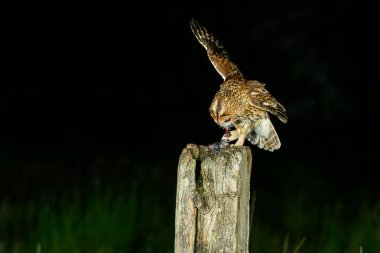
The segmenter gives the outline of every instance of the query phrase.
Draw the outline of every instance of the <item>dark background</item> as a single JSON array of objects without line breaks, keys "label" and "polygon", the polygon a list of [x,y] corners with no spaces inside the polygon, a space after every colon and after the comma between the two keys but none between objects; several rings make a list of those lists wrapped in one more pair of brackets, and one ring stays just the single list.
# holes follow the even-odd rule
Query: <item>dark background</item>
[{"label": "dark background", "polygon": [[378,32],[375,8],[363,2],[281,1],[251,1],[247,4],[228,2],[211,3],[171,2],[116,4],[93,3],[56,6],[18,6],[10,8],[3,21],[2,41],[6,42],[1,50],[2,70],[0,109],[1,120],[0,135],[1,194],[15,201],[24,201],[42,192],[86,185],[96,177],[111,183],[143,182],[145,177],[155,177],[154,186],[166,193],[169,215],[174,214],[174,208],[177,162],[182,149],[187,143],[208,144],[220,140],[223,130],[216,125],[208,114],[208,107],[222,80],[209,61],[205,51],[192,34],[189,24],[191,18],[195,18],[222,42],[230,56],[247,78],[265,82],[269,91],[286,107],[290,119],[287,125],[271,117],[282,142],[281,150],[271,153],[251,146],[253,154],[253,187],[257,190],[258,200],[264,195],[273,199],[262,200],[260,206],[270,208],[266,201],[275,201],[282,191],[298,192],[308,189],[325,201],[343,200],[349,205],[363,198],[373,201],[379,198],[378,133],[378,44],[375,38]]}]

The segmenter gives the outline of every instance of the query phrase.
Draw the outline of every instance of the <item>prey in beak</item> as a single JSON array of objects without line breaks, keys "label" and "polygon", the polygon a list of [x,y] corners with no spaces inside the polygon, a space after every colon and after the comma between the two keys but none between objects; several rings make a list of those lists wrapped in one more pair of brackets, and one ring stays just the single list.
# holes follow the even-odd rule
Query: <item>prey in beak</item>
[{"label": "prey in beak", "polygon": [[227,138],[231,136],[230,129],[230,127],[228,126],[226,127],[225,128],[225,135]]}]

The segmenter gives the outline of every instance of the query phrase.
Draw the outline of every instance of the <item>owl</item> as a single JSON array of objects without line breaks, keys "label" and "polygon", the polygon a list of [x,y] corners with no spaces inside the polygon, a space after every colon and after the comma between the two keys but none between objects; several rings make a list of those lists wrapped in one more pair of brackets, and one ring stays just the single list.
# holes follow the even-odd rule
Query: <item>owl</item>
[{"label": "owl", "polygon": [[[288,118],[284,106],[275,99],[267,90],[265,83],[255,80],[246,80],[236,64],[232,62],[222,44],[193,18],[190,23],[191,29],[196,38],[199,42],[206,50],[209,59],[217,71],[224,80],[214,97],[209,108],[209,112],[214,121],[221,127],[225,129],[226,133],[222,137],[222,141],[232,142],[237,141],[231,145],[239,146],[243,146],[246,139],[254,145],[261,149],[272,151],[279,149],[281,145],[280,140],[272,123],[270,118],[270,114],[275,116],[284,123],[288,122]],[[234,126],[235,130],[230,131]]]}]

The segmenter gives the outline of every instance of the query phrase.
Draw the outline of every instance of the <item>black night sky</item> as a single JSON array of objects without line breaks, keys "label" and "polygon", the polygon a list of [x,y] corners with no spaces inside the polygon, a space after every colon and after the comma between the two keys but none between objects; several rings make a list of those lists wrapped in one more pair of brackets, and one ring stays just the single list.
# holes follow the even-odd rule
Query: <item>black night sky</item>
[{"label": "black night sky", "polygon": [[[111,184],[133,182],[144,187],[143,177],[155,178],[151,183],[167,195],[166,209],[174,213],[177,162],[182,149],[189,143],[206,145],[219,140],[223,133],[208,114],[208,107],[222,80],[209,61],[205,51],[192,34],[189,24],[191,18],[195,18],[221,41],[232,59],[248,79],[256,79],[266,83],[269,91],[287,108],[289,123],[283,124],[272,116],[272,121],[282,142],[281,150],[270,153],[251,145],[253,156],[253,182],[260,202],[260,191],[271,200],[261,199],[259,206],[270,209],[269,205],[284,191],[300,192],[304,187],[320,193],[322,201],[343,200],[349,207],[361,198],[374,202],[379,199],[378,125],[379,101],[377,24],[375,8],[358,1],[276,1],[272,0],[235,4],[231,2],[209,3],[171,2],[108,4],[94,3],[59,6],[20,6],[11,8],[2,25],[2,74],[0,108],[1,121],[0,132],[0,195],[18,204],[37,197],[45,191],[60,192],[62,188],[83,187],[97,176]],[[95,169],[93,164],[100,160],[103,164]]]}]

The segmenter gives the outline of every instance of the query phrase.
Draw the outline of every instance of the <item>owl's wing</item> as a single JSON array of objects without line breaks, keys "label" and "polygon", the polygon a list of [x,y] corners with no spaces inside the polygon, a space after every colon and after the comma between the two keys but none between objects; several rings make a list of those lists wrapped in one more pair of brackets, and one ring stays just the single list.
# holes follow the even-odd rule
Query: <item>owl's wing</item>
[{"label": "owl's wing", "polygon": [[286,110],[269,92],[265,89],[264,84],[255,81],[250,83],[249,84],[250,93],[249,98],[249,103],[253,106],[271,113],[278,117],[283,123],[285,123],[289,120],[286,114]]},{"label": "owl's wing", "polygon": [[199,25],[195,19],[192,19],[190,23],[191,28],[193,33],[202,46],[206,49],[209,58],[211,62],[215,68],[225,81],[226,78],[237,77],[235,78],[242,77],[241,72],[233,62],[231,62],[226,51],[221,43],[211,34],[203,27]]}]

